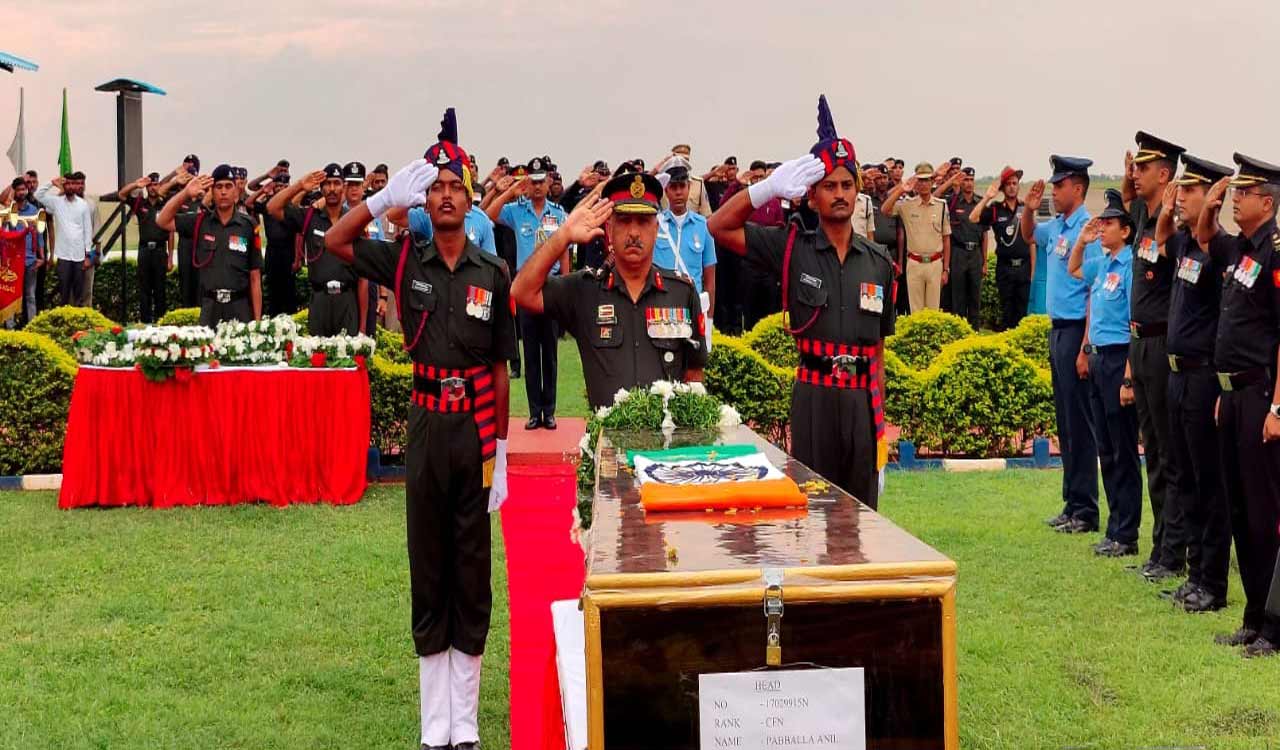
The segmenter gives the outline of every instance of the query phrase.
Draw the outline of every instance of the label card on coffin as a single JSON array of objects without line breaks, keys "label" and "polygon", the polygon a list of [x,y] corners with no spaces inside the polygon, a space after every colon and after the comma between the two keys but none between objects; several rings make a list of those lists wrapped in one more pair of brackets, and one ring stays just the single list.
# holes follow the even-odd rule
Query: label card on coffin
[{"label": "label card on coffin", "polygon": [[864,672],[863,668],[842,668],[699,674],[699,729],[701,750],[728,748],[750,749],[776,747],[830,748],[841,750],[866,750]]}]

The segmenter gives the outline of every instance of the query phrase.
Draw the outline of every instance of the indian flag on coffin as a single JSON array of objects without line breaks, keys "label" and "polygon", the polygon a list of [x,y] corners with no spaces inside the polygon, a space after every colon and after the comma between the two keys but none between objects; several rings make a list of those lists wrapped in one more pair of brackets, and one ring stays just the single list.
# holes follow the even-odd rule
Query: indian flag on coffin
[{"label": "indian flag on coffin", "polygon": [[[634,455],[635,473],[640,482],[640,500],[645,512],[771,508],[807,506],[807,499],[795,482],[773,465],[762,452],[718,458],[697,458],[689,460],[662,460],[643,455]],[[716,449],[708,446],[708,454]]]}]

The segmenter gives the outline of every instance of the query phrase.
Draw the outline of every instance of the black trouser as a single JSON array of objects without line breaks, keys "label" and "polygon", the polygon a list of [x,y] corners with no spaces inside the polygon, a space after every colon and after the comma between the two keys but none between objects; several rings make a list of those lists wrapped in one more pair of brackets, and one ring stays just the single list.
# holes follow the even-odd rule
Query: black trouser
[{"label": "black trouser", "polygon": [[981,290],[983,261],[980,243],[965,243],[961,242],[952,247],[951,263],[949,278],[953,313],[967,320],[976,332],[981,328]]},{"label": "black trouser", "polygon": [[154,323],[166,314],[166,278],[168,258],[168,251],[163,242],[159,243],[144,243],[139,251],[137,264],[140,311],[140,321],[144,323]]},{"label": "black trouser", "polygon": [[735,254],[726,252],[718,257],[716,272],[717,299],[716,304],[715,327],[728,335],[741,335],[743,314],[739,287],[744,261]]},{"label": "black trouser", "polygon": [[367,306],[365,325],[365,331],[371,336],[375,335],[377,328],[377,316],[378,302],[380,294],[380,286],[370,280],[368,283]]},{"label": "black trouser", "polygon": [[1027,312],[1031,285],[1029,261],[1022,258],[1022,264],[1016,268],[1011,266],[1008,261],[997,260],[996,273],[996,281],[1001,311],[998,331],[1008,330],[1017,326]]},{"label": "black trouser", "polygon": [[[46,287],[46,274],[50,264],[47,262],[36,269],[36,278],[37,280],[35,289],[36,299],[36,308],[37,314],[47,308]],[[49,260],[47,255],[46,260]]]},{"label": "black trouser", "polygon": [[246,323],[253,320],[252,304],[246,293],[245,297],[226,303],[220,303],[212,299],[205,299],[201,300],[199,322],[200,326],[214,327],[223,320],[235,320]]},{"label": "black trouser", "polygon": [[60,305],[79,305],[83,295],[85,278],[83,262],[63,259],[57,259],[57,270]]},{"label": "black trouser", "polygon": [[443,414],[410,405],[406,459],[406,503],[407,541],[411,588],[411,628],[417,655],[426,656],[453,648],[470,655],[482,655],[488,634],[492,597],[490,586],[491,567],[488,492],[483,485],[483,464],[474,416],[470,413]]},{"label": "black trouser", "polygon": [[1078,377],[1075,364],[1085,333],[1084,321],[1055,321],[1049,335],[1051,372],[1058,440],[1064,469],[1062,494],[1064,502],[1063,513],[1092,525],[1098,524],[1098,450],[1091,427],[1092,413],[1089,382]]},{"label": "black trouser", "polygon": [[293,270],[294,248],[268,245],[265,258],[266,294],[266,304],[268,315],[293,314],[298,311],[298,303],[296,285],[296,276]]},{"label": "black trouser", "polygon": [[359,331],[359,319],[357,291],[353,288],[338,294],[331,294],[321,291],[313,291],[308,314],[308,326],[310,335],[317,336],[356,335]]},{"label": "black trouser", "polygon": [[876,467],[876,441],[874,417],[869,390],[826,388],[796,381],[793,388],[791,407],[791,427],[792,453],[798,460],[873,509],[878,508],[878,473]]},{"label": "black trouser", "polygon": [[1167,340],[1164,335],[1131,340],[1129,358],[1140,431],[1146,462],[1148,493],[1153,522],[1151,561],[1180,572],[1186,564],[1187,542],[1184,520],[1177,504],[1171,506],[1166,502],[1168,485],[1176,481],[1178,466],[1167,459],[1166,452],[1171,437],[1167,396],[1170,370],[1167,353]]},{"label": "black trouser", "polygon": [[1219,430],[1224,487],[1230,507],[1231,523],[1242,586],[1246,600],[1243,621],[1245,627],[1263,631],[1270,641],[1280,637],[1280,619],[1265,614],[1265,606],[1280,544],[1277,528],[1280,521],[1280,441],[1262,442],[1262,428],[1271,402],[1272,382],[1268,377],[1268,382],[1221,394],[1219,409]]},{"label": "black trouser", "polygon": [[530,418],[541,418],[554,417],[556,405],[557,369],[557,328],[553,318],[544,314],[533,314],[520,310],[519,319],[524,355],[524,375]]},{"label": "black trouser", "polygon": [[1109,513],[1105,537],[1114,541],[1128,544],[1137,543],[1141,516],[1141,460],[1138,449],[1138,427],[1136,411],[1133,406],[1121,406],[1119,394],[1128,357],[1128,344],[1099,347],[1097,352],[1089,356],[1092,422]]},{"label": "black trouser", "polygon": [[194,267],[191,248],[188,243],[178,245],[177,262],[179,274],[179,289],[182,306],[187,307],[203,306],[204,301],[200,299],[199,278],[199,271]]},{"label": "black trouser", "polygon": [[1167,489],[1166,508],[1176,507],[1176,514],[1184,520],[1190,583],[1200,586],[1216,598],[1226,598],[1231,541],[1230,513],[1222,488],[1217,426],[1214,419],[1214,410],[1220,391],[1215,373],[1208,366],[1181,372],[1170,372],[1168,394],[1170,439],[1166,456],[1169,463],[1181,467]]}]

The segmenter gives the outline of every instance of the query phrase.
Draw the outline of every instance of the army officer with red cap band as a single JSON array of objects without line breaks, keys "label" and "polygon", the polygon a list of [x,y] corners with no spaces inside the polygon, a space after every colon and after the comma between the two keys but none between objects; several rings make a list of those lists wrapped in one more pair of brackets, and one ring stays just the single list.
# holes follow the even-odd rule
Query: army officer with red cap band
[{"label": "army officer with red cap band", "polygon": [[[781,164],[770,177],[731,198],[710,218],[708,226],[717,243],[782,279],[783,308],[801,356],[791,404],[792,453],[799,459],[874,509],[878,504],[877,443],[882,434],[883,338],[894,331],[893,262],[885,248],[853,233],[851,218],[860,185],[860,171],[851,141],[838,137],[824,96],[819,98],[818,141],[809,155]],[[816,226],[804,226],[799,212],[788,227],[768,228],[746,223],[753,209],[777,197],[793,200],[805,197],[817,217]]]}]

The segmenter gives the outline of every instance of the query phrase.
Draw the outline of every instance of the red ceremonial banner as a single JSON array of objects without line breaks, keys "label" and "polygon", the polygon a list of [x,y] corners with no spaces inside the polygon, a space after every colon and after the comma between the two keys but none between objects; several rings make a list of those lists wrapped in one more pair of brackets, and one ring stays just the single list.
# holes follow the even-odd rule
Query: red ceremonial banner
[{"label": "red ceremonial banner", "polygon": [[21,229],[13,230],[0,228],[0,325],[17,314],[22,308],[24,277],[26,238],[31,229],[24,225]]}]

